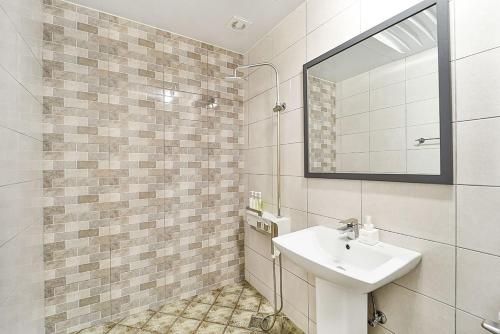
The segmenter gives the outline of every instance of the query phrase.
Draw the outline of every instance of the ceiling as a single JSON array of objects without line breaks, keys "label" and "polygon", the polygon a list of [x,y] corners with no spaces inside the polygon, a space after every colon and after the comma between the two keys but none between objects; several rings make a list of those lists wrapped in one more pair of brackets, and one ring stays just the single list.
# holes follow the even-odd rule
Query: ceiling
[{"label": "ceiling", "polygon": [[[250,48],[282,19],[305,0],[71,0],[72,2],[149,25],[241,53],[245,52]],[[250,20],[252,24],[242,31],[236,32],[225,26],[234,15]]]}]

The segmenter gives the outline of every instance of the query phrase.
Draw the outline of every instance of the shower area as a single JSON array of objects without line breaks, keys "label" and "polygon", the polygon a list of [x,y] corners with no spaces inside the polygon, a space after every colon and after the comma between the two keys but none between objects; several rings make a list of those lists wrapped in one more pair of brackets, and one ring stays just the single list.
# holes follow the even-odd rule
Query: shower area
[{"label": "shower area", "polygon": [[[57,0],[45,0],[43,8],[43,170],[46,333],[70,333],[94,324],[117,323],[131,314],[142,319],[125,323],[131,327],[147,320],[165,304],[205,293],[243,280],[243,197],[242,162],[243,91],[241,83],[224,81],[243,60],[242,55],[194,40],[90,9]],[[200,304],[200,315],[208,310]]]}]

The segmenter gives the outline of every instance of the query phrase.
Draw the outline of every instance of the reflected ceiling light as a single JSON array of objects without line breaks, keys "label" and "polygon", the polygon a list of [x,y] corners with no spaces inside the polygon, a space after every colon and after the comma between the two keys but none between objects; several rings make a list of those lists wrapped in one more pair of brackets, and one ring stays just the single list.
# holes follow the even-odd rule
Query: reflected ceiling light
[{"label": "reflected ceiling light", "polygon": [[436,13],[434,11],[428,10],[426,10],[422,13],[435,25],[437,25],[437,20]]},{"label": "reflected ceiling light", "polygon": [[398,38],[398,37],[388,31],[384,31],[380,33],[377,33],[379,34],[373,36],[375,39],[394,50],[399,53],[403,54],[410,50],[409,46]]},{"label": "reflected ceiling light", "polygon": [[435,41],[435,39],[429,30],[414,18],[412,17],[410,18],[408,18],[408,22],[409,22],[412,24],[419,30],[427,37],[433,41]]},{"label": "reflected ceiling light", "polygon": [[398,29],[409,38],[414,41],[417,45],[422,46],[423,46],[423,44],[413,33],[409,31],[405,28],[400,25],[398,25],[394,26]]}]

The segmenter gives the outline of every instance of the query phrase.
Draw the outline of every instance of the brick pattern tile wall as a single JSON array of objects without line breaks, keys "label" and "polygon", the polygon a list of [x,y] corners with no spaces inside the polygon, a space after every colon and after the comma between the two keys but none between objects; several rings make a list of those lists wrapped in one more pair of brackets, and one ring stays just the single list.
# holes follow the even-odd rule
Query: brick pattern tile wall
[{"label": "brick pattern tile wall", "polygon": [[336,138],[336,91],[335,83],[313,76],[308,76],[308,89],[310,98],[309,103],[309,126],[308,130],[309,142],[309,166],[310,172],[317,172],[330,173],[336,171],[336,149],[337,145]]},{"label": "brick pattern tile wall", "polygon": [[242,229],[243,183],[241,179],[243,138],[243,90],[240,85],[223,81],[243,59],[241,55],[151,27],[58,0],[44,0],[44,189],[46,333],[68,333],[92,324],[122,317],[162,303],[173,297],[186,297],[241,279],[243,268],[243,233]]}]

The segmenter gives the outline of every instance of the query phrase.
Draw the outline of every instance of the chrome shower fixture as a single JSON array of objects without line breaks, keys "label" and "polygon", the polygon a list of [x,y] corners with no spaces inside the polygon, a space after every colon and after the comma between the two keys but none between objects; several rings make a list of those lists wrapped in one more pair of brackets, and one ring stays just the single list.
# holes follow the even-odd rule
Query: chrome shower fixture
[{"label": "chrome shower fixture", "polygon": [[235,68],[232,76],[226,77],[226,80],[234,81],[235,80],[247,80],[242,76],[238,76],[237,71],[240,69],[246,69],[250,68],[267,66],[272,68],[274,70],[275,74],[276,96],[276,100],[275,105],[273,108],[273,112],[280,112],[286,109],[286,104],[280,102],[279,83],[279,75],[276,66],[271,63],[254,63],[256,64],[242,65]]}]

